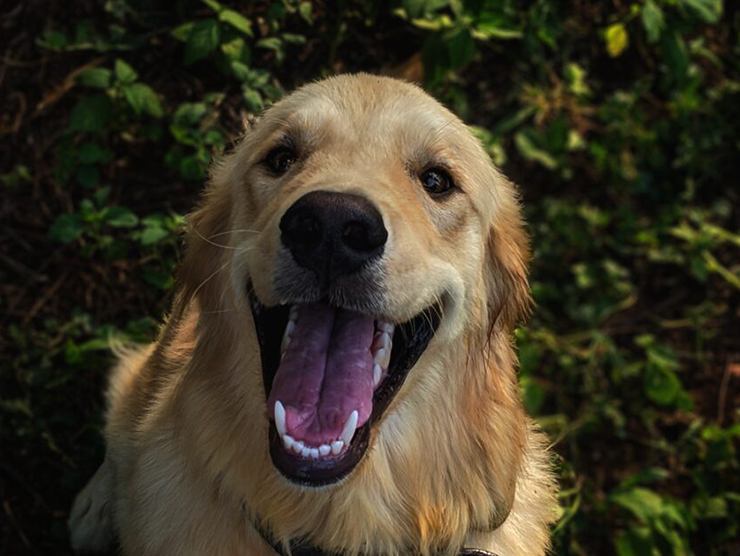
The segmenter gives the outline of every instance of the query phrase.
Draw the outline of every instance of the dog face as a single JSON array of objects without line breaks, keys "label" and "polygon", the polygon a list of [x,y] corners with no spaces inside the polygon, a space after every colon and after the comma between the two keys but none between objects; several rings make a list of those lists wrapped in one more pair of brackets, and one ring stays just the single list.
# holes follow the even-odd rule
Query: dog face
[{"label": "dog face", "polygon": [[[455,383],[461,371],[453,365],[421,365],[434,354],[438,362],[462,342],[471,353],[482,349],[496,325],[507,329],[529,301],[525,271],[526,244],[513,187],[500,176],[471,132],[452,114],[413,85],[386,78],[360,75],[338,77],[305,86],[272,107],[255,123],[232,155],[214,173],[216,187],[191,223],[198,236],[190,243],[184,277],[199,293],[203,309],[223,310],[224,292],[202,288],[217,272],[227,276],[234,301],[251,309],[260,350],[272,462],[285,477],[300,485],[319,486],[333,483],[352,473],[382,429],[383,423],[415,389]],[[229,249],[205,256],[216,238]]]}]

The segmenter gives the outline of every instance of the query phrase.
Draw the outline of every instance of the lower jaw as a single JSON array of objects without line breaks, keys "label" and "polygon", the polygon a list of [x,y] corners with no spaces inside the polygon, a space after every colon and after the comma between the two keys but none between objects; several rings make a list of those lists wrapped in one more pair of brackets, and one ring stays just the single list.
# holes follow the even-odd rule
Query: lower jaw
[{"label": "lower jaw", "polygon": [[[369,420],[357,429],[350,444],[340,453],[329,458],[307,459],[285,449],[274,423],[270,420],[268,439],[270,456],[276,469],[287,479],[296,484],[308,487],[321,487],[336,483],[346,478],[364,458],[371,441],[372,430],[379,422],[405,381],[409,373],[430,342],[440,322],[438,307],[432,306],[407,322],[396,327],[388,372],[373,394],[373,409]],[[281,322],[284,329],[289,310],[287,306],[268,309],[261,305],[251,291],[250,299],[260,345],[266,400],[269,395],[276,370],[280,360],[280,349],[271,349],[269,338],[282,338]]]}]

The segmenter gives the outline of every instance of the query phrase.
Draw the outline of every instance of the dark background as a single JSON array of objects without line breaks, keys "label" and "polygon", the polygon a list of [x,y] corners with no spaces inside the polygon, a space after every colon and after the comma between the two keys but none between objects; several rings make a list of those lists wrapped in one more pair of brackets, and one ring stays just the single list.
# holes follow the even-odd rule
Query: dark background
[{"label": "dark background", "polygon": [[556,554],[740,554],[740,472],[737,455],[740,421],[740,14],[737,3],[712,0],[584,1],[529,0],[357,2],[254,2],[0,1],[0,541],[0,554],[67,554],[66,516],[73,497],[102,460],[102,391],[111,361],[110,338],[150,341],[167,307],[179,254],[182,216],[195,204],[212,156],[230,146],[243,121],[294,87],[321,76],[350,71],[382,72],[418,81],[474,127],[497,164],[520,185],[534,250],[531,280],[537,306],[530,322],[517,331],[523,400],[553,441],[554,463],[560,472],[562,517],[553,533]]}]

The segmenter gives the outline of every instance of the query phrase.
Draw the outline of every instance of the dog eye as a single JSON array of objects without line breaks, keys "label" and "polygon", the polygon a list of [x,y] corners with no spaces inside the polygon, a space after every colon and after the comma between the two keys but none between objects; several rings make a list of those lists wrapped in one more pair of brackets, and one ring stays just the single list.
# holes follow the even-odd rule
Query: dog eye
[{"label": "dog eye", "polygon": [[451,192],[454,187],[454,182],[447,172],[439,168],[433,168],[426,171],[419,177],[425,190],[433,197],[440,197]]},{"label": "dog eye", "polygon": [[293,165],[297,158],[296,153],[288,147],[284,146],[274,148],[270,151],[264,161],[264,163],[270,171],[278,175],[285,173]]}]

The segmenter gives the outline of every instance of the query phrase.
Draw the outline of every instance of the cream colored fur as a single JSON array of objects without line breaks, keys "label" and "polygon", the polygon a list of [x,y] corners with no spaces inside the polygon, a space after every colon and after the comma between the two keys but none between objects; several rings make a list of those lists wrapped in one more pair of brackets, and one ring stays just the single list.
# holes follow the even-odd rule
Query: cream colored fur
[{"label": "cream colored fur", "polygon": [[[302,536],[321,547],[348,555],[401,555],[413,546],[422,554],[455,554],[461,546],[484,548],[503,556],[544,554],[548,545],[548,525],[556,516],[555,490],[543,437],[524,413],[518,394],[511,330],[530,305],[526,272],[528,249],[514,187],[498,173],[477,141],[458,119],[415,86],[387,78],[356,74],[309,84],[269,109],[216,168],[201,206],[191,217],[179,295],[156,343],[125,354],[113,372],[108,397],[107,456],[101,470],[76,500],[70,522],[74,548],[81,551],[105,548],[115,531],[125,555],[274,555],[251,525],[256,518],[279,540]],[[268,420],[258,345],[245,291],[249,280],[263,304],[280,303],[272,287],[280,241],[277,225],[282,214],[299,196],[316,189],[353,192],[365,196],[379,208],[390,236],[382,259],[386,289],[381,313],[386,320],[402,323],[438,300],[445,311],[440,328],[373,433],[369,450],[357,468],[339,484],[320,488],[301,488],[281,477],[268,456]],[[268,177],[259,165],[279,134],[298,133],[310,153],[296,171],[280,179]],[[431,162],[444,162],[462,191],[441,202],[429,198],[415,177]]]}]

